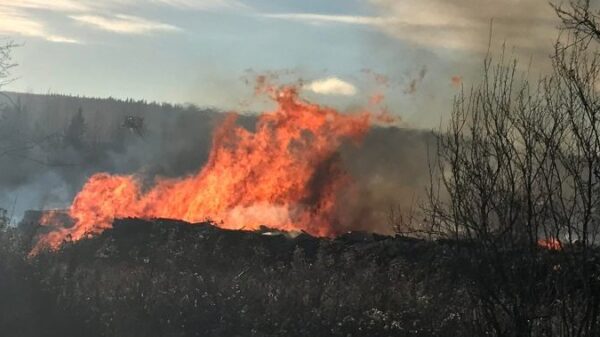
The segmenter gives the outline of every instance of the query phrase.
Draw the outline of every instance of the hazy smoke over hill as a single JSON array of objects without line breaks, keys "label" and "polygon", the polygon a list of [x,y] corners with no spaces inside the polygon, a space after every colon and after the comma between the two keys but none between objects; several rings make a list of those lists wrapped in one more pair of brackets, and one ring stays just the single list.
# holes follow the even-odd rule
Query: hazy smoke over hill
[{"label": "hazy smoke over hill", "polygon": [[[216,112],[189,107],[149,104],[142,102],[90,99],[56,96],[13,95],[15,104],[6,104],[1,125],[2,147],[6,149],[3,159],[0,163],[0,205],[18,216],[27,208],[46,208],[65,207],[90,174],[101,171],[120,173],[139,172],[150,177],[155,175],[176,176],[181,175],[202,164],[207,154],[207,145],[210,141],[212,127],[221,117]],[[145,122],[139,134],[123,124],[128,116],[142,117]],[[82,120],[79,126],[77,118],[80,107]]]}]

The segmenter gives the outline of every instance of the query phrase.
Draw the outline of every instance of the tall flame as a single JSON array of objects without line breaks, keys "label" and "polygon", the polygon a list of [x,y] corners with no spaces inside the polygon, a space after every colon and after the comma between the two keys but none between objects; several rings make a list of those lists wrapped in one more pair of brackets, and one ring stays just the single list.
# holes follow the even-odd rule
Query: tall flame
[{"label": "tall flame", "polygon": [[[218,226],[229,229],[256,229],[263,225],[283,230],[301,230],[317,236],[330,236],[339,231],[339,219],[336,214],[338,195],[341,189],[351,184],[350,176],[342,169],[338,149],[344,140],[360,141],[368,130],[371,118],[370,113],[342,114],[333,109],[309,103],[300,99],[295,87],[285,87],[269,91],[278,106],[274,111],[260,115],[254,133],[236,125],[236,115],[231,115],[216,129],[208,163],[194,175],[177,179],[157,178],[151,187],[144,186],[134,175],[112,175],[104,173],[93,175],[75,198],[68,212],[75,222],[74,226],[68,228],[53,226],[52,231],[41,237],[33,252],[43,248],[56,249],[65,240],[78,240],[89,235],[97,234],[111,227],[114,218],[136,217],[143,218],[174,218],[192,222],[211,220]],[[53,219],[45,219],[48,224]]]}]

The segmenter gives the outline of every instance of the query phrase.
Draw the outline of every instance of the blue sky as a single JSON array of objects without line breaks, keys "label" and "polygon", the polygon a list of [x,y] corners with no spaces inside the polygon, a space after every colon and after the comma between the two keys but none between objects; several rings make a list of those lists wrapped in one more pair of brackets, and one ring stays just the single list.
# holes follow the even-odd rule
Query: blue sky
[{"label": "blue sky", "polygon": [[[494,18],[494,41],[506,42],[517,56],[537,58],[542,64],[555,35],[553,13],[545,0],[223,0],[0,0],[0,35],[24,44],[15,51],[15,60],[19,65],[14,74],[18,79],[5,89],[38,93],[60,93],[102,97],[131,98],[212,106],[238,110],[251,109],[252,89],[243,79],[265,72],[284,74],[282,81],[303,80],[306,84],[306,97],[347,110],[365,104],[369,95],[380,91],[386,94],[386,104],[410,126],[428,126],[438,124],[440,116],[449,111],[452,98],[458,89],[452,78],[475,79],[487,44],[490,20]],[[371,73],[383,74],[389,79],[388,86],[379,85]]]}]

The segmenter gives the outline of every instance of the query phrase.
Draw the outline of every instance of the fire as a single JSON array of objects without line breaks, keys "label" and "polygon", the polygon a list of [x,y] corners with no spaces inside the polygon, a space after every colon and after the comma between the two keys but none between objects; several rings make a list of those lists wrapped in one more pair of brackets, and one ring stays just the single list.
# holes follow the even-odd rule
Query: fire
[{"label": "fire", "polygon": [[542,239],[538,240],[538,246],[542,247],[549,250],[560,250],[562,249],[562,245],[560,241],[558,239],[554,238],[549,238],[545,239]]},{"label": "fire", "polygon": [[452,76],[451,81],[452,85],[457,88],[460,88],[463,82],[463,80],[462,76],[456,75],[454,76]]},{"label": "fire", "polygon": [[208,162],[195,174],[177,179],[157,178],[151,186],[146,186],[134,175],[114,175],[99,173],[90,178],[75,198],[68,212],[75,222],[72,227],[54,227],[53,231],[41,237],[33,253],[43,248],[57,249],[64,240],[76,240],[99,233],[111,227],[115,218],[135,217],[142,218],[173,218],[193,222],[209,220],[221,228],[254,230],[264,226],[289,231],[303,231],[318,236],[331,236],[340,231],[340,221],[338,215],[338,194],[352,183],[351,178],[343,169],[338,150],[344,141],[359,142],[369,129],[372,115],[366,112],[355,114],[342,114],[333,109],[304,101],[298,97],[297,89],[292,86],[266,91],[278,105],[274,111],[259,115],[254,133],[236,125],[236,116],[232,114],[216,129]]}]

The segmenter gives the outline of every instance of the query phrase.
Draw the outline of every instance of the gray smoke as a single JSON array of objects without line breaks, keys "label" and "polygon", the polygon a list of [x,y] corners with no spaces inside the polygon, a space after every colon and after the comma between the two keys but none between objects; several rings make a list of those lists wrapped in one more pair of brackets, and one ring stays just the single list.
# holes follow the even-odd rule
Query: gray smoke
[{"label": "gray smoke", "polygon": [[[123,101],[60,96],[9,94],[13,102],[4,102],[0,124],[0,207],[7,209],[17,220],[27,209],[46,209],[67,207],[90,175],[97,172],[122,173],[140,173],[150,179],[157,175],[174,177],[184,175],[198,169],[207,158],[213,126],[223,117],[218,111],[165,104],[148,104],[144,102]],[[140,131],[129,128],[124,121],[130,116],[143,118],[143,127]],[[77,115],[80,108],[84,123],[77,123]]]},{"label": "gray smoke", "polygon": [[502,41],[528,55],[543,55],[548,53],[556,36],[557,18],[549,2],[545,0],[457,0],[453,1],[437,0],[410,0],[406,1],[384,0],[371,0],[372,4],[379,10],[383,18],[379,27],[394,37],[419,45],[436,49],[443,48],[483,53],[487,51],[489,43],[490,24],[493,20],[493,38],[497,41]]}]

